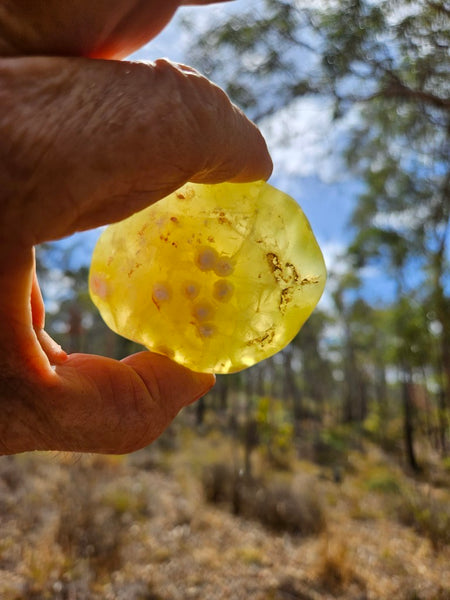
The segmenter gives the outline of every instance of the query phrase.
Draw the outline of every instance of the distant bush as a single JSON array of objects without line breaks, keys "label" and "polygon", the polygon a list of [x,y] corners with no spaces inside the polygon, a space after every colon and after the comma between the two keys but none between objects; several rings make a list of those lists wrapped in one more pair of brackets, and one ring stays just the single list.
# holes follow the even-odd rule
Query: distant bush
[{"label": "distant bush", "polygon": [[291,421],[291,417],[284,402],[268,397],[261,397],[257,404],[255,416],[259,442],[267,454],[267,458],[272,466],[279,470],[291,470],[292,449],[294,436],[294,427]]},{"label": "distant bush", "polygon": [[254,503],[255,515],[263,524],[273,529],[281,531],[288,531],[306,536],[319,533],[324,529],[325,523],[323,508],[314,489],[310,482],[305,480],[306,485],[302,487],[278,482],[271,482],[265,486],[259,488],[255,496],[249,504]]},{"label": "distant bush", "polygon": [[371,475],[365,482],[365,487],[370,491],[372,491],[389,494],[396,494],[400,493],[401,489],[399,478],[393,473],[386,469],[380,469]]},{"label": "distant bush", "polygon": [[333,467],[337,466],[347,468],[348,466],[348,451],[355,446],[354,434],[351,427],[341,426],[322,430],[318,436],[314,439],[312,447],[313,453],[312,458],[318,465]]},{"label": "distant bush", "polygon": [[400,498],[396,505],[396,510],[397,516],[400,522],[415,529],[421,534],[429,538],[434,548],[438,548],[444,545],[450,544],[450,507],[448,502],[434,498],[418,489],[404,486],[401,490]]},{"label": "distant bush", "polygon": [[225,463],[216,463],[205,468],[202,479],[203,487],[207,501],[224,505],[235,514],[248,518],[255,519],[270,529],[277,531],[285,531],[306,536],[316,534],[322,531],[325,526],[325,518],[322,505],[315,490],[314,482],[308,477],[299,478],[291,484],[278,481],[265,481],[261,479],[245,478]]},{"label": "distant bush", "polygon": [[231,500],[234,488],[236,488],[236,481],[237,475],[233,467],[226,463],[214,463],[204,468],[202,476],[202,483],[206,501],[213,503],[226,503]]}]

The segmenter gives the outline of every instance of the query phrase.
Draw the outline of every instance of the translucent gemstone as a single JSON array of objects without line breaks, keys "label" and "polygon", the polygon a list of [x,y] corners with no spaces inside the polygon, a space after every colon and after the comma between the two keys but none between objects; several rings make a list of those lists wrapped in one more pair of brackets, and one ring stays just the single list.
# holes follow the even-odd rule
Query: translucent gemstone
[{"label": "translucent gemstone", "polygon": [[199,372],[229,373],[244,369],[278,352],[292,340],[317,304],[324,289],[326,273],[323,257],[308,222],[301,209],[293,199],[265,182],[207,185],[189,183],[157,203],[125,220],[110,226],[102,233],[93,254],[90,276],[90,294],[108,326],[116,332]]}]

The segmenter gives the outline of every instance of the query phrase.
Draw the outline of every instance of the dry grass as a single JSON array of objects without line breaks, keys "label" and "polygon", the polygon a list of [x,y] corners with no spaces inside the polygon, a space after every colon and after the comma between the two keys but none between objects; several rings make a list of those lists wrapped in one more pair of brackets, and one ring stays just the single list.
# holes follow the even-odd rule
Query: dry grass
[{"label": "dry grass", "polygon": [[298,477],[289,482],[259,478],[246,477],[228,464],[219,462],[207,466],[204,470],[202,480],[206,500],[213,503],[225,505],[233,514],[256,520],[276,532],[288,532],[305,536],[316,534],[322,531],[325,526],[325,518],[314,478],[306,476]]},{"label": "dry grass", "polygon": [[423,490],[416,486],[406,486],[401,489],[400,497],[397,501],[395,508],[399,521],[404,524],[413,527],[422,535],[427,537],[431,542],[435,550],[450,545],[450,504],[448,499],[442,500],[433,496],[430,489]]},{"label": "dry grass", "polygon": [[[351,467],[337,484],[328,470],[312,463],[294,461],[291,473],[273,473],[256,453],[254,460],[255,479],[250,483],[235,479],[241,458],[234,445],[218,434],[202,437],[171,432],[177,442],[152,447],[128,458],[55,456],[39,454],[0,459],[0,599],[5,600],[244,600],[327,600],[332,599],[357,600],[447,600],[450,596],[450,548],[440,532],[439,543],[432,543],[428,524],[422,528],[399,512],[399,506],[405,508],[403,489],[416,490],[421,514],[432,504],[440,512],[449,500],[448,490],[414,485],[377,450],[370,448],[365,454],[353,452],[347,457]],[[207,465],[219,463],[210,493],[214,503],[205,502],[201,475]],[[238,487],[239,515],[233,515],[233,485]],[[431,510],[428,522],[434,521]]]}]

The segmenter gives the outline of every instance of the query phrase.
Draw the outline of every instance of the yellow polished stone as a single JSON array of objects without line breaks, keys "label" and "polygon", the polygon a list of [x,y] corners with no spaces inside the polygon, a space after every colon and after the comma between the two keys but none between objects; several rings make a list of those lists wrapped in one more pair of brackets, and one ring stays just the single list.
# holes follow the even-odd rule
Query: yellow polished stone
[{"label": "yellow polished stone", "polygon": [[116,332],[199,372],[229,373],[244,369],[278,352],[292,340],[317,304],[324,289],[326,273],[323,257],[306,217],[293,199],[265,182],[244,184],[227,183],[211,185],[189,183],[155,204],[125,220],[107,227],[100,237],[93,254],[90,275],[90,294],[107,325]]}]

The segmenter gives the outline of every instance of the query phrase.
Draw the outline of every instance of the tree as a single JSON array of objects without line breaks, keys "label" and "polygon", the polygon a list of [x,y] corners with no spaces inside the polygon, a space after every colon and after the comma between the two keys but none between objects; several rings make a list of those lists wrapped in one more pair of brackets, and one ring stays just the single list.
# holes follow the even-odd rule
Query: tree
[{"label": "tree", "polygon": [[332,399],[334,395],[335,382],[333,381],[332,366],[329,356],[330,350],[327,340],[327,327],[333,323],[332,318],[319,308],[317,308],[294,339],[292,344],[298,349],[301,368],[301,374],[303,387],[302,391],[305,398],[311,401],[316,408],[314,412],[315,416],[323,417],[327,405]]},{"label": "tree", "polygon": [[[191,55],[198,67],[214,78],[256,120],[275,116],[280,109],[292,106],[306,94],[327,99],[332,106],[334,120],[352,114],[347,134],[340,141],[340,149],[348,167],[365,186],[352,220],[354,238],[352,252],[361,259],[353,264],[363,279],[367,260],[383,268],[390,264],[386,277],[395,283],[397,277],[402,276],[402,288],[396,290],[395,297],[400,313],[404,308],[402,298],[407,295],[424,305],[438,325],[436,357],[426,353],[440,386],[441,410],[445,422],[450,405],[450,294],[449,276],[450,196],[450,11],[445,3],[432,0],[383,0],[376,2],[365,0],[330,0],[315,6],[303,1],[266,0],[241,15],[201,32]],[[358,368],[352,347],[347,345],[347,365],[353,360],[352,374],[357,378]],[[397,335],[405,335],[405,329],[399,325]]]},{"label": "tree", "polygon": [[46,328],[51,336],[68,352],[82,352],[103,355],[118,359],[122,359],[129,354],[142,350],[141,346],[116,334],[107,327],[90,298],[88,287],[88,267],[81,264],[75,248],[69,244],[47,243],[36,247],[37,272],[47,309],[46,320]]},{"label": "tree", "polygon": [[428,0],[386,0],[375,3],[364,0],[326,1],[315,7],[305,0],[266,0],[249,7],[249,11],[201,31],[190,52],[190,59],[219,82],[236,101],[256,118],[273,113],[305,94],[330,95],[336,100],[336,115],[358,103],[369,102],[381,98],[418,103],[427,108],[429,117],[432,110],[447,110],[450,106],[446,79],[449,67],[448,50],[449,38],[448,21],[450,12],[443,2]]}]

